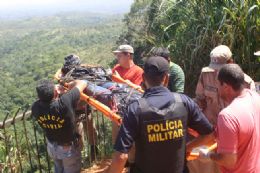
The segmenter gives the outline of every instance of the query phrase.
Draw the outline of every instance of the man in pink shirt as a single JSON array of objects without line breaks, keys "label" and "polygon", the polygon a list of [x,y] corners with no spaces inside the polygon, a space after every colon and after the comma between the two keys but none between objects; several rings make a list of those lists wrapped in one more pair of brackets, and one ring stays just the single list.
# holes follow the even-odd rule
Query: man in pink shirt
[{"label": "man in pink shirt", "polygon": [[260,100],[260,96],[256,92],[245,89],[243,85],[244,81],[244,73],[238,65],[234,64],[227,64],[220,69],[218,76],[219,83],[218,90],[220,97],[229,105],[221,111],[218,116],[216,131],[216,137],[218,146],[217,153],[212,153],[202,149],[200,152],[200,158],[209,158],[216,162],[220,166],[223,173],[260,173]]}]

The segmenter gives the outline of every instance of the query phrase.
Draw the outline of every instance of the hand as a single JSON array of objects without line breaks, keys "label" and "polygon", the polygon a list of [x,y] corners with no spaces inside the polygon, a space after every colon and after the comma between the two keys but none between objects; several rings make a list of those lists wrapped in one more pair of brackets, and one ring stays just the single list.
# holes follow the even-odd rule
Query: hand
[{"label": "hand", "polygon": [[203,161],[210,161],[210,159],[211,161],[210,156],[212,152],[207,149],[203,148],[201,149],[199,149],[199,155],[198,159],[202,160]]},{"label": "hand", "polygon": [[115,70],[114,73],[115,76],[120,77],[121,77],[119,73]]}]

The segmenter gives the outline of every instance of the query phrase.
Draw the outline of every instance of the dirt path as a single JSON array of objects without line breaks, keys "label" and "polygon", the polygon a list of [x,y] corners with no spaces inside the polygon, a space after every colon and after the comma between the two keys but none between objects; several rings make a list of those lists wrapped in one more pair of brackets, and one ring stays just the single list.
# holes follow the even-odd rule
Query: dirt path
[{"label": "dirt path", "polygon": [[[111,159],[109,159],[105,160],[96,162],[93,166],[87,169],[86,169],[80,173],[104,173],[107,168],[108,168],[111,163]],[[127,173],[127,172],[126,168],[122,173]]]}]

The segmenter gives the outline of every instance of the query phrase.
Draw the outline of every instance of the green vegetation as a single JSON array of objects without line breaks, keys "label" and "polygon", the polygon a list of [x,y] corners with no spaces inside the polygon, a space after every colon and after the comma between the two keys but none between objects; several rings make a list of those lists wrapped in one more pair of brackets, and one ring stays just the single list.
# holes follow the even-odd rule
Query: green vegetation
[{"label": "green vegetation", "polygon": [[[209,54],[213,47],[219,44],[226,44],[231,48],[236,62],[241,65],[245,72],[258,81],[260,80],[260,61],[252,54],[260,48],[260,0],[240,1],[223,0],[219,1],[199,0],[136,0],[122,22],[122,16],[112,16],[80,13],[62,14],[41,18],[31,18],[19,21],[0,21],[0,122],[6,113],[16,111],[18,107],[25,107],[36,99],[34,87],[37,81],[44,78],[52,78],[54,74],[62,65],[64,56],[74,53],[80,56],[83,62],[90,64],[98,64],[108,68],[113,62],[113,56],[111,50],[118,44],[128,42],[135,47],[135,61],[141,65],[143,60],[154,46],[164,46],[170,49],[173,61],[182,66],[186,76],[186,93],[193,95],[201,67],[209,65]],[[110,122],[96,117],[97,129],[102,130],[98,138],[100,146],[104,151],[103,156],[111,152]],[[14,139],[15,133],[9,128],[7,133],[9,146],[7,151],[12,157],[12,163],[18,165],[17,149]],[[0,145],[0,170],[4,162],[5,170],[11,166],[6,164],[8,159],[4,155],[6,148],[2,139]],[[24,136],[25,132],[20,123],[17,128],[18,134],[18,142],[21,148],[26,148]],[[28,121],[28,134],[33,141],[30,145],[33,153],[35,149],[32,121]],[[44,139],[40,139],[41,158],[45,157]],[[22,161],[29,161],[25,150],[21,150]],[[123,21],[128,32],[124,32]],[[29,170],[29,162],[24,167]],[[46,167],[46,163],[42,166]]]},{"label": "green vegetation", "polygon": [[115,42],[122,31],[122,16],[111,16],[95,14],[72,13],[70,14],[62,14],[54,16],[41,18],[32,18],[20,21],[0,21],[0,84],[0,121],[2,120],[6,111],[12,111],[31,103],[35,100],[35,87],[36,81],[45,78],[52,78],[57,69],[61,67],[63,62],[63,58],[70,53],[74,53],[80,56],[83,62],[102,65],[108,67],[113,58],[113,55],[110,50],[115,47]]},{"label": "green vegetation", "polygon": [[168,47],[172,54],[172,59],[183,67],[186,77],[186,93],[193,95],[201,68],[209,64],[209,53],[214,47],[220,44],[225,44],[229,46],[233,53],[233,57],[237,63],[241,65],[244,71],[257,81],[260,81],[260,63],[253,54],[256,50],[260,49],[260,0],[242,1],[220,0],[222,1],[196,0],[183,1],[177,0],[136,0],[132,6],[130,13],[125,18],[125,22],[129,31],[121,35],[119,42],[124,42],[125,38],[135,47],[137,60],[139,63],[140,57],[148,55],[153,46],[161,46]]}]

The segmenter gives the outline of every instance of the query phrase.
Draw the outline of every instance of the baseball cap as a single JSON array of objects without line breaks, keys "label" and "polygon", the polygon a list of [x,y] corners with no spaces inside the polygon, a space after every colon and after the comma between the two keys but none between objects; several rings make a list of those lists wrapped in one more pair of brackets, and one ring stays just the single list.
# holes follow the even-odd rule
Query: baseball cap
[{"label": "baseball cap", "polygon": [[225,45],[220,45],[216,47],[211,51],[210,56],[211,60],[209,66],[211,68],[215,69],[219,69],[225,64],[226,64],[229,59],[231,59],[232,55],[232,53],[229,48]]},{"label": "baseball cap", "polygon": [[146,61],[144,65],[144,73],[149,74],[157,75],[168,72],[169,70],[169,65],[168,61],[164,58],[159,56],[153,56],[146,60]]},{"label": "baseball cap", "polygon": [[258,51],[253,54],[256,56],[260,56],[260,51]]},{"label": "baseball cap", "polygon": [[120,45],[117,50],[113,51],[113,53],[119,53],[123,52],[130,53],[134,53],[134,50],[132,46],[128,45]]}]

